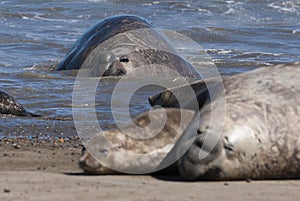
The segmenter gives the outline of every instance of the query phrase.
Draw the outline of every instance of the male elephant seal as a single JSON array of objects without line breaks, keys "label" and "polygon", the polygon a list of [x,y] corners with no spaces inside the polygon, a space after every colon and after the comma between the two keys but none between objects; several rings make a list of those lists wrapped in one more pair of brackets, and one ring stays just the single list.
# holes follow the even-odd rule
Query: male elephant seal
[{"label": "male elephant seal", "polygon": [[27,111],[26,111],[21,104],[16,101],[13,97],[4,92],[0,91],[0,114],[10,114],[18,116],[33,117],[34,117],[41,116]]},{"label": "male elephant seal", "polygon": [[[177,167],[182,178],[189,180],[228,180],[251,179],[277,179],[300,178],[300,82],[300,62],[292,65],[281,65],[261,68],[245,73],[223,78],[223,84],[210,80],[206,84],[202,81],[194,83],[192,87],[196,93],[200,108],[200,121],[197,133],[192,144],[187,151],[177,162]],[[177,107],[178,103],[168,89],[158,95],[149,98],[152,105],[164,103],[164,107]],[[92,170],[98,174],[105,174],[109,172],[107,168],[100,171],[101,164],[86,152],[81,159],[81,164],[85,164],[87,158],[94,168],[89,169],[84,166],[80,166],[87,171]],[[175,89],[185,93],[185,86]],[[221,95],[225,88],[225,98]],[[213,113],[217,114],[218,118],[213,118]],[[205,88],[210,88],[209,95]],[[171,133],[164,135],[167,139]],[[166,108],[167,112],[172,108]],[[213,144],[210,140],[216,140]],[[212,96],[216,97],[210,100]],[[223,113],[227,115],[222,117]]]},{"label": "male elephant seal", "polygon": [[[169,68],[178,72],[183,76],[197,78],[201,77],[197,70],[188,62],[177,54],[165,35],[157,29],[150,23],[146,20],[140,17],[132,15],[119,15],[106,18],[96,24],[80,37],[72,48],[55,70],[85,69],[88,76],[117,76],[124,75],[132,71],[138,67],[147,66],[145,74],[152,73],[156,70],[162,68]],[[154,65],[155,69],[151,69]]]}]

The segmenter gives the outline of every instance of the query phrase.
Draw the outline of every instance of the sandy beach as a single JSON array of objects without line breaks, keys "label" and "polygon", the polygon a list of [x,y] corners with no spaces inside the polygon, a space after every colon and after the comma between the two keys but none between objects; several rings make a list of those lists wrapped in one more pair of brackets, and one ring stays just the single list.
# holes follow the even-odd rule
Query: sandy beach
[{"label": "sandy beach", "polygon": [[51,141],[44,140],[4,139],[0,140],[0,145],[1,155],[0,160],[1,164],[0,169],[0,200],[3,201],[33,201],[78,200],[110,200],[137,201],[141,200],[145,201],[182,200],[228,200],[232,201],[237,200],[270,200],[274,201],[278,200],[298,200],[300,196],[300,180],[242,181],[198,182],[185,182],[176,177],[157,177],[145,175],[140,176],[136,175],[124,175],[94,176],[84,175],[78,167],[78,161],[81,151],[80,139],[75,138],[64,142],[59,140]]},{"label": "sandy beach", "polygon": [[[54,70],[72,49],[80,44],[76,41],[104,18],[120,14],[136,15],[144,18],[170,37],[167,39],[176,50],[162,57],[162,62],[157,58],[152,59],[154,66],[165,66],[167,60],[174,57],[176,52],[197,68],[203,78],[213,77],[219,73],[223,76],[233,75],[264,67],[272,69],[273,65],[298,62],[300,58],[300,0],[257,1],[213,0],[205,1],[175,0],[170,1],[146,0],[133,1],[117,0],[78,0],[66,1],[6,0],[0,2],[1,7],[0,20],[0,76],[1,90],[11,95],[29,111],[43,116],[37,118],[10,116],[0,117],[0,201],[160,201],[184,201],[188,200],[199,201],[269,201],[300,201],[300,180],[232,181],[206,182],[208,181],[186,182],[175,176],[123,175],[90,176],[84,174],[78,166],[82,146],[79,138],[70,136],[78,135],[74,122],[75,90],[81,88],[80,79],[75,82],[78,70],[59,71]],[[130,82],[118,82],[125,79],[106,78],[98,80],[97,90],[92,93],[93,86],[80,95],[90,101],[89,94],[95,99],[95,104],[82,105],[85,116],[94,118],[93,113],[85,112],[89,109],[95,109],[98,122],[104,130],[115,127],[117,118],[113,117],[112,106],[116,104],[121,107],[124,97],[130,97],[130,117],[150,109],[147,99],[157,93],[158,82],[154,79],[150,83],[155,86],[153,90],[139,83],[137,88]],[[110,24],[105,29],[105,34],[88,41],[88,48],[83,44],[78,60],[74,60],[74,64],[81,62],[83,66],[94,66],[92,72],[103,72],[95,66],[108,68],[116,64],[120,65],[121,59],[130,66],[134,63],[139,63],[146,67],[139,53],[148,52],[141,44],[135,47],[122,40],[125,48],[107,41]],[[159,53],[168,52],[166,46],[145,35],[136,41],[149,42],[151,49],[164,50]],[[283,123],[278,123],[277,116],[271,123],[276,131],[284,132]],[[273,91],[281,91],[282,87],[270,87],[271,79],[257,83],[265,84]],[[105,49],[97,59],[93,57],[102,45]],[[120,26],[116,26],[110,38],[115,38]],[[115,86],[123,91],[125,95],[116,93]],[[60,137],[65,139],[44,140],[45,138]],[[297,84],[291,93],[286,97],[293,97]],[[115,109],[121,113],[120,117],[126,116],[123,110]],[[164,69],[158,77],[165,78]],[[267,113],[270,108],[264,107],[262,111]],[[272,147],[274,153],[278,151],[276,147]],[[257,95],[250,93],[249,98]],[[295,142],[300,142],[295,136]],[[111,54],[107,54],[112,47]],[[277,140],[280,145],[282,140]]]}]

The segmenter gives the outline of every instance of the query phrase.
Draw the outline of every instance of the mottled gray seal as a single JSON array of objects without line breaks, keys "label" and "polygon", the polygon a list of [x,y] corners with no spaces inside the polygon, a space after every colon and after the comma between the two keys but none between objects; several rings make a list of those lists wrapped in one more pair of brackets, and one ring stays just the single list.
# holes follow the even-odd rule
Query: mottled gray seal
[{"label": "mottled gray seal", "polygon": [[[197,78],[201,77],[195,68],[188,62],[177,54],[165,35],[157,29],[149,22],[147,20],[137,16],[131,15],[119,15],[106,18],[100,21],[81,36],[67,55],[61,62],[56,69],[57,70],[85,69],[88,76],[113,76],[124,75],[138,67],[148,65],[158,65],[167,67],[177,71],[183,76]],[[149,70],[151,73],[152,69]]]},{"label": "mottled gray seal", "polygon": [[[177,161],[177,167],[182,178],[190,180],[226,180],[249,179],[277,179],[300,178],[300,93],[300,62],[292,65],[282,65],[266,67],[241,74],[223,78],[222,86],[218,81],[210,80],[205,84],[202,80],[191,85],[196,92],[200,108],[200,124],[194,140],[187,152]],[[162,104],[166,107],[177,107],[178,103],[168,89],[158,95],[149,98],[152,104]],[[86,152],[80,161],[83,165],[87,157],[90,163],[97,163],[98,170],[101,165]],[[212,113],[222,114],[226,111],[226,116],[212,119]],[[177,89],[184,94],[185,90],[184,86]],[[109,171],[105,170],[96,172],[100,174],[105,174]],[[209,95],[205,85],[211,85]],[[210,139],[215,139],[217,143],[210,143]],[[225,88],[225,97],[219,96],[224,92]],[[211,95],[218,98],[210,99]],[[203,152],[208,155],[202,157]],[[80,166],[87,171],[86,167]]]},{"label": "mottled gray seal", "polygon": [[4,92],[0,91],[0,114],[10,114],[18,116],[32,117],[36,117],[41,116],[27,111],[26,111],[22,105],[18,102],[11,96]]}]

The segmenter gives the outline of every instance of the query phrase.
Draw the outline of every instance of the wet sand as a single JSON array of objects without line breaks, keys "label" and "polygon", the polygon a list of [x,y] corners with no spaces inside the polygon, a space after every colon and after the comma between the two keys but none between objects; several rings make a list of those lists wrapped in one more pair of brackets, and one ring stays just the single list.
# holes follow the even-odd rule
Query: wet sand
[{"label": "wet sand", "polygon": [[111,200],[134,201],[143,200],[147,201],[180,200],[228,200],[232,201],[249,200],[270,200],[274,201],[278,200],[298,200],[300,196],[300,180],[272,180],[268,181],[200,182],[185,182],[176,177],[133,176],[129,175],[92,176],[84,175],[78,167],[78,162],[81,151],[81,144],[79,139],[76,138],[63,142],[59,140],[52,141],[35,139],[31,140],[17,139],[0,139],[0,201],[15,201],[19,200],[38,201],[73,200],[71,201],[92,200]]}]

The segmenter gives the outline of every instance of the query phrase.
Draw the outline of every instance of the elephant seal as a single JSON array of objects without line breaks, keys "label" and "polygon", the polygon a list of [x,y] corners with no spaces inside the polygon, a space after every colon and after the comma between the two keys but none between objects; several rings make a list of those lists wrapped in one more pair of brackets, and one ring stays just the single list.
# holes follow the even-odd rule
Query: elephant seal
[{"label": "elephant seal", "polygon": [[[225,91],[225,102],[218,96],[222,90],[218,83],[211,80],[206,85],[211,85],[214,90],[210,96],[215,95],[215,100],[210,100],[205,89],[196,95],[199,103],[203,105],[200,110],[200,123],[195,141],[186,153],[177,163],[180,174],[183,178],[190,180],[202,179],[203,180],[226,180],[249,179],[277,179],[300,178],[300,135],[299,131],[300,127],[300,119],[299,115],[300,109],[300,86],[299,82],[300,74],[300,63],[290,65],[282,65],[262,68],[241,74],[228,77],[223,77],[223,84]],[[177,105],[176,101],[168,91],[165,91],[159,95],[149,97],[153,104],[163,102],[166,107],[172,107]],[[222,118],[211,119],[213,113],[226,115],[222,126]],[[203,143],[207,137],[210,140],[214,138],[218,138],[211,148],[209,143]],[[204,86],[202,82],[195,82],[193,87],[198,89]],[[204,159],[200,157],[200,153],[206,152],[206,150],[211,150]],[[184,94],[184,87],[180,88]]]},{"label": "elephant seal", "polygon": [[85,69],[85,75],[90,76],[121,76],[133,71],[138,67],[147,66],[145,74],[153,73],[154,69],[148,69],[149,66],[154,65],[156,70],[160,68],[169,68],[178,72],[183,76],[195,78],[200,78],[201,76],[197,70],[187,61],[178,55],[175,50],[170,44],[166,36],[145,19],[138,16],[130,15],[119,15],[106,18],[97,23],[81,36],[65,57],[57,67],[56,70]]},{"label": "elephant seal", "polygon": [[11,96],[4,92],[0,91],[0,114],[10,114],[18,116],[31,117],[37,117],[42,115],[35,114],[27,111],[26,111],[23,106],[19,103]]},{"label": "elephant seal", "polygon": [[[187,180],[230,180],[253,179],[283,179],[300,178],[300,82],[300,63],[281,65],[259,68],[252,71],[223,78],[223,83],[211,79],[206,83],[200,81],[190,84],[196,93],[200,108],[200,119],[195,138],[187,151],[176,163],[180,176]],[[178,107],[178,102],[168,90],[149,98],[152,105],[164,103],[163,107]],[[89,160],[99,164],[99,162],[86,152],[81,161],[89,156]],[[185,93],[185,86],[174,89]],[[212,118],[215,112],[218,118]],[[164,108],[168,111],[173,108]],[[190,107],[188,103],[182,104]],[[100,174],[106,174],[105,170]],[[184,135],[189,134],[185,131]]]},{"label": "elephant seal", "polygon": [[[188,131],[192,128],[196,133],[198,122],[194,121],[194,117],[198,115],[193,110],[183,110],[176,108],[170,108],[169,110],[159,109],[154,110],[141,114],[132,121],[138,126],[137,130],[132,124],[115,130],[103,131],[103,133],[95,135],[85,143],[86,149],[84,148],[82,152],[82,156],[79,162],[80,167],[88,174],[120,174],[120,172],[138,174],[153,172],[161,170],[170,165],[175,161],[174,157],[178,157],[175,153],[171,154],[170,150],[175,146],[175,142],[179,140],[182,134]],[[100,163],[93,158],[101,159],[102,163]],[[164,119],[167,123],[159,125],[159,121],[164,123]],[[183,147],[181,155],[185,152]],[[143,128],[143,133],[139,128]],[[132,160],[127,160],[129,156]],[[167,118],[163,119],[165,114]],[[187,149],[188,145],[184,148]],[[148,125],[150,124],[155,126]]]}]

